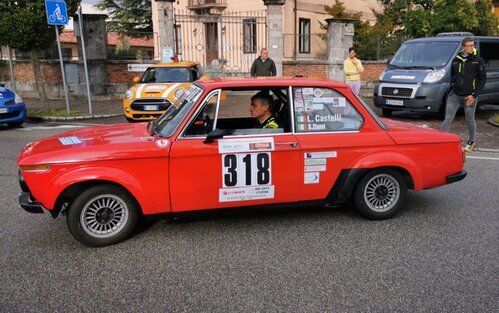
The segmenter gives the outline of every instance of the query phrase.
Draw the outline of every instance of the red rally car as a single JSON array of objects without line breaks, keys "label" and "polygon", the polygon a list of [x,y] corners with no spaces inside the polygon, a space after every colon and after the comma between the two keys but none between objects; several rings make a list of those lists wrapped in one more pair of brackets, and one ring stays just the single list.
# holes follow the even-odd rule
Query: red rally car
[{"label": "red rally car", "polygon": [[[244,206],[323,205],[339,205],[351,198],[360,213],[370,219],[391,218],[403,204],[408,189],[418,191],[462,180],[467,175],[463,168],[465,158],[459,136],[425,127],[378,118],[362,100],[355,96],[345,84],[327,80],[280,78],[253,79],[213,79],[196,82],[157,120],[145,123],[98,126],[75,130],[28,144],[18,157],[19,178],[22,191],[18,202],[27,212],[40,213],[46,210],[56,217],[61,213],[67,215],[68,228],[76,239],[89,246],[103,246],[120,242],[129,236],[140,217],[178,214],[182,212]],[[280,128],[258,128],[249,113],[251,98],[257,93],[263,93],[273,98],[269,107]]]}]

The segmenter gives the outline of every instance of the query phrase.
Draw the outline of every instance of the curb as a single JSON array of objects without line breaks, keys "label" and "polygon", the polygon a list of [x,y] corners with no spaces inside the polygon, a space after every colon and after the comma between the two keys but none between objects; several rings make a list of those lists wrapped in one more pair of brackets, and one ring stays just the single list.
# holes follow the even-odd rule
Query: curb
[{"label": "curb", "polygon": [[499,127],[499,123],[495,123],[494,120],[493,122],[494,116],[491,117],[487,120],[489,124],[493,125],[494,126]]},{"label": "curb", "polygon": [[499,153],[499,149],[495,149],[483,148],[478,148],[474,151],[481,152],[497,153]]},{"label": "curb", "polygon": [[124,115],[122,113],[118,113],[116,114],[103,114],[93,115],[75,116],[61,117],[45,116],[41,116],[37,117],[27,116],[27,119],[37,122],[48,121],[78,121],[90,119],[94,119],[107,118],[120,116]]}]

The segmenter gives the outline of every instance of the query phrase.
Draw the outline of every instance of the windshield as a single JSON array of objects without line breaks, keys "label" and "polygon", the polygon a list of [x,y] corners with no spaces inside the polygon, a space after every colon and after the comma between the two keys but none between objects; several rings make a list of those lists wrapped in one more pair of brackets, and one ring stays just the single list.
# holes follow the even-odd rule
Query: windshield
[{"label": "windshield", "polygon": [[404,43],[393,58],[389,64],[396,67],[407,68],[419,67],[426,68],[439,68],[445,66],[451,59],[453,57],[459,43],[460,42],[440,41],[426,41],[422,42],[412,42]]},{"label": "windshield", "polygon": [[142,77],[140,83],[168,83],[185,82],[189,82],[193,81],[191,72],[190,68],[184,67],[157,67],[155,68],[148,68]]},{"label": "windshield", "polygon": [[153,128],[154,133],[156,133],[163,137],[170,137],[174,133],[178,126],[183,120],[187,114],[200,97],[202,93],[203,89],[199,86],[193,84],[178,100],[166,110],[164,114],[155,121]]}]

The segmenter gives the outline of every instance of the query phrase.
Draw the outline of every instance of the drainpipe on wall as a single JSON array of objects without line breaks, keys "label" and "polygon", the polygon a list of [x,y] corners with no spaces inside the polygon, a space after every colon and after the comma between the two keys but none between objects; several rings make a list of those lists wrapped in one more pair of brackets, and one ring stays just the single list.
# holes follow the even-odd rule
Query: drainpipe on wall
[{"label": "drainpipe on wall", "polygon": [[294,0],[294,60],[298,59],[297,58],[297,0]]}]

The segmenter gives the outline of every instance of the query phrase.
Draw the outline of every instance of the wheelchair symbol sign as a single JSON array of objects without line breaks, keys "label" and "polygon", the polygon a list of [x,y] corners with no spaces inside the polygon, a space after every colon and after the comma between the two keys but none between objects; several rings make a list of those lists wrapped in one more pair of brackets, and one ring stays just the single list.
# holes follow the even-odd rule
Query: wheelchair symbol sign
[{"label": "wheelchair symbol sign", "polygon": [[46,0],[45,3],[47,19],[49,25],[67,25],[68,23],[68,17],[67,13],[66,4],[64,1],[50,0]]}]

